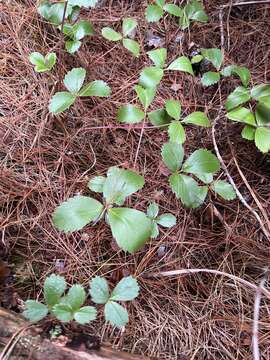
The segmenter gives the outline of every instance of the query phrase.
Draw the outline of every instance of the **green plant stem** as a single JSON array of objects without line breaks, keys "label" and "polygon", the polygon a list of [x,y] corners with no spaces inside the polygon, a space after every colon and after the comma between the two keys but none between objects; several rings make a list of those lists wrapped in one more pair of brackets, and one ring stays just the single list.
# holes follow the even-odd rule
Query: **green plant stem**
[{"label": "green plant stem", "polygon": [[136,165],[139,153],[140,147],[142,140],[143,135],[145,127],[146,119],[147,115],[146,108],[144,111],[144,117],[142,126],[140,134],[139,142],[137,147],[134,163],[134,167],[135,169]]},{"label": "green plant stem", "polygon": [[69,0],[66,0],[65,2],[64,13],[63,11],[63,16],[61,24],[61,32],[63,32],[63,30],[65,19],[67,9],[68,1]]}]

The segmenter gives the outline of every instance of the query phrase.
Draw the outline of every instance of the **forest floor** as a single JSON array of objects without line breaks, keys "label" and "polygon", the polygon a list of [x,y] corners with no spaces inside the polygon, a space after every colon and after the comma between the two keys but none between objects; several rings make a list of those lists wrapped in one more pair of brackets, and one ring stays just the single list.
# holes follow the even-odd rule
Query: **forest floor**
[{"label": "forest floor", "polygon": [[[251,346],[255,291],[225,277],[206,273],[162,278],[148,275],[162,271],[197,268],[215,269],[235,275],[258,285],[270,266],[269,242],[252,213],[238,200],[227,202],[210,194],[205,204],[196,210],[185,209],[175,197],[169,187],[160,154],[162,144],[167,141],[167,131],[146,126],[139,152],[136,168],[145,178],[145,187],[131,198],[137,209],[145,209],[150,201],[155,200],[164,212],[170,212],[177,217],[177,225],[169,230],[162,230],[160,236],[131,256],[115,248],[109,228],[102,223],[67,236],[57,231],[52,224],[52,211],[64,200],[78,193],[88,194],[87,183],[90,177],[105,174],[108,168],[115,165],[132,169],[142,125],[130,126],[120,125],[115,120],[118,107],[134,98],[133,86],[142,67],[151,64],[145,52],[149,50],[149,37],[156,35],[167,49],[169,62],[181,55],[189,55],[192,47],[203,48],[220,48],[222,31],[224,35],[225,64],[236,64],[248,67],[251,72],[253,85],[270,82],[270,4],[257,4],[225,7],[222,12],[224,21],[220,22],[220,8],[227,1],[212,0],[204,1],[209,20],[207,24],[194,23],[183,33],[172,16],[164,16],[159,25],[146,23],[144,13],[147,2],[138,0],[106,0],[99,8],[83,11],[83,18],[88,19],[95,25],[95,37],[86,37],[76,57],[65,52],[61,35],[50,25],[43,21],[36,11],[35,2],[30,0],[0,1],[0,257],[9,264],[13,276],[4,278],[4,267],[0,262],[0,280],[3,284],[0,296],[0,305],[18,311],[23,300],[40,296],[42,285],[47,274],[59,271],[59,262],[64,267],[60,270],[70,284],[79,282],[85,285],[94,274],[104,275],[112,285],[128,274],[135,274],[141,287],[140,296],[128,306],[130,321],[124,332],[112,328],[100,318],[92,324],[83,327],[83,332],[98,336],[102,342],[112,344],[115,348],[162,359],[201,360],[247,360],[252,358]],[[253,143],[241,138],[241,124],[227,122],[222,111],[216,125],[216,142],[229,172],[246,201],[260,214],[260,206],[269,214],[270,204],[270,157],[259,152]],[[171,98],[179,99],[186,114],[196,110],[207,110],[212,123],[220,111],[220,104],[239,83],[238,79],[222,80],[220,85],[203,88],[199,79],[180,72],[173,72],[166,75],[159,87],[152,109],[163,106],[165,100]],[[74,67],[86,68],[88,80],[102,79],[112,87],[112,96],[106,99],[88,98],[79,101],[60,116],[52,116],[48,111],[48,102],[54,92],[63,89],[63,76]],[[143,50],[139,58],[135,59],[119,45],[108,42],[100,34],[102,26],[120,28],[122,17],[135,17],[139,23],[137,35]],[[270,303],[263,297],[260,311],[259,334],[261,359],[270,360]],[[189,153],[200,147],[214,151],[211,130],[189,126],[184,150]],[[35,50],[45,54],[52,49],[58,54],[57,65],[50,74],[36,74],[27,57]],[[245,178],[259,202],[259,208],[245,184]],[[78,331],[78,326],[64,326],[67,332]]]}]

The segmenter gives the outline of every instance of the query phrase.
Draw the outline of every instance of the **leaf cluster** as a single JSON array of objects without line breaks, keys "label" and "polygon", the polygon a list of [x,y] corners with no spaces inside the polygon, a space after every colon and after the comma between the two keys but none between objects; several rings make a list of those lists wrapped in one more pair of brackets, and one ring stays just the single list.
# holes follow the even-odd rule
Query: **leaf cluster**
[{"label": "leaf cluster", "polygon": [[56,62],[56,54],[51,52],[44,56],[38,52],[32,52],[29,56],[29,60],[34,66],[35,64],[35,71],[41,73],[49,71],[53,68]]},{"label": "leaf cluster", "polygon": [[159,215],[159,207],[157,203],[155,202],[151,202],[153,203],[150,203],[147,209],[147,215],[152,222],[152,229],[151,238],[155,238],[158,237],[159,233],[159,225],[166,228],[170,228],[176,225],[176,217],[173,215],[169,213],[165,213],[161,215]]}]

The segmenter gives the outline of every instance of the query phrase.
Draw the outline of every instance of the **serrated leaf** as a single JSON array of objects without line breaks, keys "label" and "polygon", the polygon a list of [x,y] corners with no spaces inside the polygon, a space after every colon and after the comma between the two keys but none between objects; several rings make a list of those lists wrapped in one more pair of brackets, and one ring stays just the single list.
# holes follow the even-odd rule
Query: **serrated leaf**
[{"label": "serrated leaf", "polygon": [[170,142],[182,144],[185,142],[186,138],[185,130],[180,121],[176,120],[177,121],[172,121],[169,125],[168,129],[168,133],[170,141]]},{"label": "serrated leaf", "polygon": [[256,86],[251,89],[251,97],[257,101],[266,105],[269,107],[270,107],[270,85],[268,84],[261,84]]},{"label": "serrated leaf", "polygon": [[141,85],[146,88],[151,88],[155,87],[159,84],[162,79],[164,72],[162,71],[164,70],[157,67],[146,67],[141,71],[139,81],[140,85]]},{"label": "serrated leaf", "polygon": [[149,116],[150,121],[154,126],[158,126],[167,125],[171,122],[171,119],[167,113],[165,109],[158,109],[148,113],[148,118]]},{"label": "serrated leaf", "polygon": [[93,178],[88,182],[88,187],[91,191],[98,192],[102,193],[103,191],[104,184],[106,179],[104,176],[97,176]]},{"label": "serrated leaf", "polygon": [[54,114],[58,114],[64,111],[70,107],[75,101],[77,97],[68,92],[57,92],[51,99],[49,105],[49,111]]},{"label": "serrated leaf", "polygon": [[85,36],[94,35],[94,30],[93,26],[90,21],[85,20],[81,20],[75,24],[72,28],[72,36],[74,40],[80,40],[84,38]]},{"label": "serrated leaf", "polygon": [[152,227],[151,238],[155,239],[156,238],[158,237],[159,233],[159,229],[157,224],[154,220],[152,223]]},{"label": "serrated leaf", "polygon": [[164,4],[166,5],[162,8],[170,14],[176,16],[176,17],[180,17],[182,14],[182,9],[178,6],[174,4]]},{"label": "serrated leaf", "polygon": [[221,50],[216,48],[210,48],[208,49],[201,49],[201,53],[205,59],[206,58],[209,62],[211,62],[218,72],[223,62],[223,54]]},{"label": "serrated leaf", "polygon": [[83,307],[82,307],[74,313],[74,320],[75,320],[80,324],[86,324],[96,319],[97,314],[97,310],[92,306],[85,306]]},{"label": "serrated leaf", "polygon": [[170,171],[174,172],[180,169],[181,167],[184,156],[184,150],[181,144],[172,142],[167,142],[169,143],[165,143],[162,147],[162,151],[161,153],[163,161]]},{"label": "serrated leaf", "polygon": [[131,276],[129,276],[122,279],[121,279],[112,292],[110,299],[110,300],[117,301],[130,301],[134,299],[138,296],[139,292],[139,287],[136,279]]},{"label": "serrated leaf", "polygon": [[138,42],[134,40],[126,38],[124,39],[123,40],[123,46],[129,51],[134,55],[132,56],[139,57],[140,51],[140,46]]},{"label": "serrated leaf", "polygon": [[112,208],[108,210],[108,214],[109,224],[111,228],[113,236],[117,243],[120,248],[130,253],[133,253],[142,247],[151,236],[152,227],[150,219],[142,212],[134,209],[124,208]]},{"label": "serrated leaf", "polygon": [[56,208],[53,214],[53,221],[54,225],[58,230],[66,232],[71,232],[79,230],[92,221],[97,219],[101,213],[103,209],[103,205],[98,201],[92,198],[84,196],[76,196],[69,199]]},{"label": "serrated leaf", "polygon": [[119,328],[123,327],[127,324],[129,319],[127,310],[124,307],[117,303],[113,301],[109,301],[105,306],[104,312],[106,321],[110,322],[110,324]]},{"label": "serrated leaf", "polygon": [[239,86],[229,95],[225,103],[225,107],[227,111],[231,110],[236,107],[240,105],[245,103],[251,99],[250,92],[247,88],[240,86]]},{"label": "serrated leaf", "polygon": [[153,62],[156,67],[163,68],[165,64],[167,57],[167,49],[165,48],[161,48],[153,50],[147,52],[147,54],[149,57]]},{"label": "serrated leaf", "polygon": [[185,162],[183,165],[182,170],[185,172],[194,174],[215,173],[220,170],[220,164],[216,156],[209,151],[205,149],[199,149],[195,151],[194,151]]},{"label": "serrated leaf", "polygon": [[110,294],[109,287],[107,282],[106,279],[98,276],[97,276],[90,281],[90,289],[89,291],[93,302],[97,304],[105,304],[109,300]]},{"label": "serrated leaf", "polygon": [[242,130],[241,134],[242,138],[247,139],[245,140],[249,140],[251,141],[255,139],[255,134],[256,128],[252,126],[248,125],[246,125]]},{"label": "serrated leaf", "polygon": [[89,7],[93,8],[94,7],[97,5],[99,0],[68,0],[69,4],[75,6],[84,7],[89,8]]},{"label": "serrated leaf", "polygon": [[131,104],[129,104],[121,106],[117,113],[117,120],[122,123],[127,123],[132,124],[141,122],[144,118],[145,115],[143,111],[137,107]]},{"label": "serrated leaf", "polygon": [[69,305],[72,309],[73,312],[76,311],[82,306],[86,299],[86,294],[84,288],[79,284],[74,284],[69,290],[67,294],[64,298],[61,299],[61,303],[63,303]]},{"label": "serrated leaf", "polygon": [[202,85],[206,87],[213,85],[219,82],[220,78],[220,74],[218,72],[214,72],[210,71],[205,73],[204,73],[201,79]]},{"label": "serrated leaf", "polygon": [[116,42],[120,40],[122,40],[122,35],[118,32],[109,27],[104,27],[102,30],[102,36],[106,39],[110,41],[112,41]]},{"label": "serrated leaf", "polygon": [[164,13],[163,9],[160,6],[156,5],[148,5],[146,10],[145,15],[148,23],[149,22],[158,22],[162,17]]},{"label": "serrated leaf", "polygon": [[256,105],[255,112],[256,121],[259,126],[264,126],[270,123],[270,106],[267,106],[263,103],[258,102]]},{"label": "serrated leaf", "polygon": [[90,96],[101,97],[106,97],[110,96],[111,92],[111,88],[110,87],[107,83],[102,80],[96,80],[87,84],[83,87],[79,93],[79,96],[86,97]]},{"label": "serrated leaf", "polygon": [[77,40],[69,40],[65,42],[65,47],[68,53],[73,54],[77,51],[78,51],[81,45],[81,41]]},{"label": "serrated leaf", "polygon": [[164,213],[166,214],[163,214],[156,220],[159,225],[164,226],[162,227],[170,228],[176,225],[176,217],[173,215],[169,213]]},{"label": "serrated leaf", "polygon": [[234,65],[230,65],[226,67],[221,71],[222,75],[228,77],[226,76],[236,75],[240,78],[243,85],[243,86],[247,87],[250,81],[250,71],[245,67]]},{"label": "serrated leaf", "polygon": [[192,65],[193,64],[196,64],[202,61],[203,60],[203,56],[199,54],[194,56],[193,56],[191,60]]},{"label": "serrated leaf", "polygon": [[85,79],[86,74],[86,70],[82,68],[74,68],[66,74],[64,80],[64,84],[68,91],[73,94],[77,94],[81,88]]},{"label": "serrated leaf", "polygon": [[255,116],[254,115],[249,109],[243,107],[239,107],[237,108],[232,110],[227,113],[226,116],[229,119],[233,121],[241,122],[246,124],[256,126]]},{"label": "serrated leaf", "polygon": [[182,121],[182,123],[196,125],[204,127],[210,127],[211,125],[209,120],[207,116],[204,112],[196,111],[185,117]]},{"label": "serrated leaf", "polygon": [[267,153],[270,149],[270,129],[265,127],[260,127],[256,129],[255,134],[255,143],[258,149],[263,153]]},{"label": "serrated leaf", "polygon": [[134,88],[139,99],[145,110],[146,109],[149,107],[153,100],[156,94],[156,88],[146,88],[146,89],[139,85],[136,85]]},{"label": "serrated leaf", "polygon": [[232,186],[232,185],[225,181],[219,180],[217,181],[215,181],[211,186],[212,189],[225,200],[232,200],[236,198],[236,194],[234,189]]},{"label": "serrated leaf", "polygon": [[25,318],[34,323],[39,321],[46,317],[48,313],[48,307],[43,304],[37,301],[32,300],[28,300],[25,302],[26,308],[22,314]]},{"label": "serrated leaf", "polygon": [[54,305],[52,309],[52,312],[55,317],[62,322],[68,322],[73,320],[73,312],[71,306],[70,306],[67,304],[63,304],[59,303],[59,304]]},{"label": "serrated leaf", "polygon": [[64,277],[57,275],[53,274],[46,278],[46,279],[44,283],[44,297],[47,305],[51,307],[52,306],[59,302],[61,297],[65,291],[67,286]]},{"label": "serrated leaf", "polygon": [[159,212],[159,207],[157,203],[155,202],[151,202],[153,203],[150,203],[147,209],[147,216],[152,219],[155,219],[157,216]]},{"label": "serrated leaf", "polygon": [[188,57],[184,56],[181,56],[175,60],[168,66],[167,70],[176,70],[189,73],[189,74],[194,75],[192,65]]},{"label": "serrated leaf", "polygon": [[122,26],[123,36],[125,37],[129,36],[137,26],[138,24],[136,20],[132,18],[125,18],[124,17]]},{"label": "serrated leaf", "polygon": [[165,104],[165,108],[170,117],[171,117],[176,120],[178,120],[180,119],[181,111],[181,105],[179,101],[177,100],[172,99],[170,100],[166,100]]}]

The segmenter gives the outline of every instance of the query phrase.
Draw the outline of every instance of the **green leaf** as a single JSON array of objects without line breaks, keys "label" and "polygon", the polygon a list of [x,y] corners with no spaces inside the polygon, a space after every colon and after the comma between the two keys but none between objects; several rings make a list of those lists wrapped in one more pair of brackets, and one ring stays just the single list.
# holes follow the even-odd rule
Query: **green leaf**
[{"label": "green leaf", "polygon": [[207,186],[198,186],[197,182],[192,178],[188,176],[176,173],[173,173],[169,178],[169,182],[171,187],[177,198],[180,198],[182,202],[186,207],[191,208],[196,208],[200,206],[204,201],[206,197],[207,193]]},{"label": "green leaf", "polygon": [[[59,3],[51,4],[47,1],[43,1],[38,7],[38,13],[47,20],[51,23],[56,26],[60,25],[62,23],[63,15],[64,15],[65,3]],[[67,9],[66,7],[65,20],[72,12],[72,8],[71,4],[68,4]]]},{"label": "green leaf", "polygon": [[186,136],[184,128],[180,122],[181,121],[175,120],[177,121],[172,121],[169,125],[168,131],[170,142],[175,143],[183,144],[185,142],[186,138]]},{"label": "green leaf", "polygon": [[225,200],[232,200],[236,198],[236,194],[234,189],[232,186],[232,185],[225,181],[219,180],[217,181],[215,181],[211,186],[212,189]]},{"label": "green leaf", "polygon": [[48,315],[48,307],[43,304],[37,301],[32,300],[28,300],[25,302],[26,308],[22,314],[24,317],[32,322],[37,322],[41,320]]},{"label": "green leaf", "polygon": [[172,100],[167,100],[165,103],[165,108],[170,117],[171,117],[176,120],[178,120],[180,119],[181,111],[181,105],[179,101],[171,99]]},{"label": "green leaf", "polygon": [[84,196],[76,196],[69,199],[56,208],[53,214],[53,221],[54,225],[58,230],[66,232],[71,232],[79,230],[92,221],[97,219],[101,213],[103,209],[103,205],[98,201],[92,198]]},{"label": "green leaf", "polygon": [[144,118],[145,115],[144,112],[134,105],[128,104],[126,105],[121,106],[117,113],[117,120],[122,123],[127,123],[132,124],[141,122]]},{"label": "green leaf", "polygon": [[134,55],[132,56],[139,57],[140,51],[140,46],[138,42],[134,40],[125,38],[127,39],[123,39],[123,46],[129,51]]},{"label": "green leaf", "polygon": [[74,40],[69,40],[65,42],[65,47],[68,53],[73,54],[77,51],[78,51],[82,43],[80,42],[82,41]]},{"label": "green leaf", "polygon": [[90,289],[89,291],[93,302],[97,304],[105,304],[109,300],[110,294],[109,287],[107,282],[106,279],[98,276],[97,276],[90,281]]},{"label": "green leaf", "polygon": [[188,57],[184,56],[181,56],[175,60],[168,66],[167,70],[176,70],[189,73],[189,74],[194,75],[192,65]]},{"label": "green leaf", "polygon": [[59,320],[62,322],[68,322],[73,320],[73,313],[72,309],[68,304],[64,304],[60,303],[53,306],[52,311],[53,315]]},{"label": "green leaf", "polygon": [[68,92],[59,92],[55,94],[50,101],[49,107],[49,111],[54,114],[58,114],[64,111],[70,107],[75,101],[76,100],[76,96],[73,95]]},{"label": "green leaf", "polygon": [[183,30],[187,29],[190,25],[190,22],[185,10],[184,8],[184,10],[179,18],[179,25],[182,30]]},{"label": "green leaf", "polygon": [[217,72],[213,72],[209,71],[209,72],[204,73],[201,79],[202,85],[206,87],[213,85],[219,82],[220,78],[220,74]]},{"label": "green leaf", "polygon": [[69,290],[67,294],[63,299],[62,297],[61,303],[69,305],[72,309],[73,311],[77,311],[82,306],[86,299],[86,294],[84,289],[81,285],[77,284],[75,285],[73,285]]},{"label": "green leaf", "polygon": [[118,41],[122,39],[122,35],[118,32],[109,27],[104,27],[102,30],[102,36],[106,39],[110,41],[114,41],[114,42]]},{"label": "green leaf", "polygon": [[86,97],[90,96],[101,97],[106,97],[110,96],[111,92],[111,89],[107,83],[102,80],[96,80],[87,84],[83,87],[79,93],[79,96]]},{"label": "green leaf", "polygon": [[126,325],[127,324],[129,319],[127,310],[124,307],[117,303],[113,301],[109,301],[105,306],[104,312],[106,321],[110,322],[110,324],[120,328]]},{"label": "green leaf", "polygon": [[156,88],[146,88],[146,89],[139,85],[136,85],[135,88],[134,88],[139,99],[145,110],[146,109],[149,107],[153,100],[156,94]]},{"label": "green leaf", "polygon": [[194,56],[193,56],[191,60],[191,64],[195,64],[199,63],[203,60],[203,56],[199,54]]},{"label": "green leaf", "polygon": [[148,113],[148,118],[149,116],[150,121],[154,126],[158,126],[167,125],[171,122],[171,119],[165,109],[158,109]]},{"label": "green leaf", "polygon": [[52,306],[53,306],[60,301],[61,296],[62,296],[66,289],[66,282],[64,278],[64,277],[57,275],[53,274],[46,278],[46,279],[44,283],[44,297],[47,305],[51,307]]},{"label": "green leaf", "polygon": [[209,49],[201,49],[201,53],[205,59],[206,58],[209,62],[211,62],[218,72],[223,62],[223,54],[221,50],[216,48],[211,48]]},{"label": "green leaf", "polygon": [[164,73],[163,70],[157,67],[146,67],[141,71],[140,75],[139,82],[143,87],[147,88],[151,87],[150,88],[156,87],[160,82],[162,78]]},{"label": "green leaf", "polygon": [[108,217],[113,236],[116,240],[119,247],[125,251],[128,251],[129,253],[133,253],[142,247],[146,242],[150,238],[152,229],[152,224],[149,218],[142,212],[134,209],[124,208],[112,208],[108,210]]},{"label": "green leaf", "polygon": [[167,57],[167,49],[165,48],[161,48],[153,50],[147,52],[147,54],[149,57],[153,62],[156,67],[163,68],[165,64]]},{"label": "green leaf", "polygon": [[256,123],[254,115],[249,109],[243,107],[239,107],[237,108],[232,110],[227,113],[226,116],[229,120],[240,122],[254,126],[256,126]]},{"label": "green leaf", "polygon": [[35,71],[38,72],[42,73],[43,72],[49,71],[52,69],[56,62],[56,54],[54,53],[48,53],[45,58],[42,54],[41,54],[37,52],[32,52],[29,56],[29,60],[34,66],[35,64]]},{"label": "green leaf", "polygon": [[165,0],[155,0],[155,2],[159,7],[163,8],[165,4]]},{"label": "green leaf", "polygon": [[263,104],[268,105],[269,108],[270,106],[270,85],[266,84],[261,84],[257,86],[256,86],[251,89],[251,97],[256,100]]},{"label": "green leaf", "polygon": [[163,161],[170,171],[174,172],[180,169],[183,161],[184,155],[184,150],[181,144],[172,142],[167,142],[169,143],[165,143],[162,147],[162,153],[161,151]]},{"label": "green leaf", "polygon": [[154,220],[152,223],[152,227],[151,238],[155,239],[156,238],[158,237],[159,233],[159,229],[157,224]]},{"label": "green leaf", "polygon": [[147,209],[147,216],[152,219],[155,219],[157,216],[159,212],[159,207],[157,203],[155,202],[151,202],[153,203],[150,203]]},{"label": "green leaf", "polygon": [[145,15],[147,20],[147,22],[158,22],[162,17],[164,13],[163,9],[160,6],[156,5],[148,5],[146,11]]},{"label": "green leaf", "polygon": [[56,58],[57,60],[56,54],[52,52],[51,52],[47,54],[45,58],[45,62],[48,68],[48,70],[51,70],[55,64],[56,62]]},{"label": "green leaf", "polygon": [[193,174],[204,183],[207,184],[209,184],[213,182],[213,176],[210,172],[209,174],[207,173],[203,173],[205,174]]},{"label": "green leaf", "polygon": [[240,78],[243,85],[243,86],[247,87],[250,81],[250,71],[245,67],[234,65],[230,65],[226,67],[221,71],[222,75],[228,77],[226,76],[236,75]]},{"label": "green leaf", "polygon": [[209,120],[207,116],[204,112],[196,111],[198,112],[194,112],[189,115],[182,120],[182,123],[189,124],[191,124],[206,127],[210,127],[211,125]]},{"label": "green leaf", "polygon": [[85,36],[94,35],[94,30],[93,26],[90,21],[85,20],[81,20],[75,24],[72,28],[72,33],[74,41],[75,40],[80,40],[84,38]]},{"label": "green leaf", "polygon": [[229,95],[225,103],[225,107],[227,111],[228,111],[240,105],[245,103],[251,99],[250,92],[247,88],[240,86],[239,86]]},{"label": "green leaf", "polygon": [[203,6],[201,2],[196,0],[191,0],[185,7],[185,12],[188,18],[194,20],[201,22],[203,22],[203,23],[208,21],[208,17],[204,10]]},{"label": "green leaf", "polygon": [[131,18],[125,18],[124,17],[122,26],[123,36],[125,37],[129,36],[137,26],[138,24],[136,20]]},{"label": "green leaf", "polygon": [[80,324],[86,324],[96,319],[97,314],[97,310],[92,306],[85,306],[83,307],[82,307],[77,311],[74,314],[74,319]]},{"label": "green leaf", "polygon": [[220,164],[216,156],[209,151],[205,149],[200,149],[193,152],[183,165],[182,170],[185,172],[194,174],[215,173],[220,170]]},{"label": "green leaf", "polygon": [[267,125],[270,121],[270,106],[267,106],[263,103],[258,102],[256,105],[255,112],[256,121],[259,126],[263,126]]},{"label": "green leaf", "polygon": [[256,128],[252,127],[254,126],[246,125],[242,130],[241,134],[242,138],[247,139],[245,140],[249,140],[251,141],[255,139],[255,132]]},{"label": "green leaf", "polygon": [[97,5],[99,0],[68,0],[69,4],[75,6],[84,7],[89,8],[89,7],[93,8]]},{"label": "green leaf", "polygon": [[107,179],[103,176],[97,176],[93,178],[88,182],[88,187],[91,191],[98,192],[102,193],[103,191],[104,184],[106,180]]},{"label": "green leaf", "polygon": [[134,299],[138,296],[139,292],[139,287],[136,279],[131,276],[129,276],[122,279],[121,279],[114,289],[111,295],[110,300],[117,301],[130,301]]},{"label": "green leaf", "polygon": [[256,129],[255,134],[255,143],[258,149],[263,153],[267,153],[270,149],[270,129],[265,127],[260,127]]},{"label": "green leaf", "polygon": [[177,16],[175,17],[180,17],[182,14],[182,9],[178,6],[174,4],[164,4],[166,5],[162,8],[166,11],[172,15]]},{"label": "green leaf", "polygon": [[72,93],[77,95],[77,94],[81,88],[85,79],[86,74],[86,70],[82,68],[74,68],[66,74],[64,80],[64,84],[68,91]]},{"label": "green leaf", "polygon": [[164,213],[166,214],[162,214],[157,220],[157,223],[162,226],[168,228],[170,228],[176,225],[176,217],[173,215],[169,213]]}]

